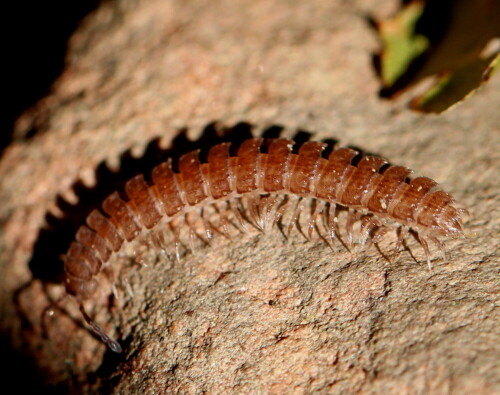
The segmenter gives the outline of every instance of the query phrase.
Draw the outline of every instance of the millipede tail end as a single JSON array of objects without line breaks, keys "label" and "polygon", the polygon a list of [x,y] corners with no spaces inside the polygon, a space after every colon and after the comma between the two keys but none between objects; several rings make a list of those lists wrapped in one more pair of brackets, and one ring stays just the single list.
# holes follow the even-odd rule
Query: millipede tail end
[{"label": "millipede tail end", "polygon": [[100,338],[102,342],[108,346],[113,352],[118,353],[122,353],[122,348],[120,344],[116,341],[107,335],[101,327],[94,322],[91,318],[86,312],[82,304],[80,302],[79,308],[85,320],[89,325],[94,333]]}]

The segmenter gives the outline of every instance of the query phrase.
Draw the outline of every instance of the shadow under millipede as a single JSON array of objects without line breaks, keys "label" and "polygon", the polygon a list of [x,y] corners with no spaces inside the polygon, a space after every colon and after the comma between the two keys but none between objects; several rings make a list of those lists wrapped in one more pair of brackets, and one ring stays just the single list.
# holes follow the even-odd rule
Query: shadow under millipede
[{"label": "shadow under millipede", "polygon": [[[78,180],[73,184],[72,188],[78,199],[78,203],[73,205],[60,196],[56,196],[56,204],[63,216],[57,217],[49,212],[45,215],[46,226],[40,229],[29,264],[33,279],[38,279],[45,283],[58,283],[62,281],[64,273],[61,257],[67,250],[78,228],[85,223],[85,219],[94,208],[99,207],[103,200],[114,191],[121,191],[128,180],[139,173],[148,174],[153,167],[171,157],[175,172],[178,160],[183,154],[198,149],[202,149],[200,158],[203,162],[207,153],[206,147],[212,146],[221,142],[231,142],[233,150],[237,148],[241,142],[252,137],[252,132],[257,127],[247,122],[242,122],[230,127],[224,127],[216,122],[211,122],[204,127],[200,137],[195,142],[187,138],[188,128],[180,129],[172,141],[171,146],[166,149],[160,147],[160,136],[148,143],[143,155],[134,158],[130,150],[125,151],[119,158],[119,170],[115,172],[109,168],[105,162],[101,162],[95,170],[95,185],[90,187]],[[265,138],[276,138],[281,136],[284,127],[277,125],[272,125],[260,131],[259,135]],[[296,130],[291,138],[296,141],[298,147],[315,133],[308,131]],[[331,152],[337,140],[325,140],[328,145],[325,151],[325,157]],[[359,151],[363,151],[356,147],[351,147]]]}]

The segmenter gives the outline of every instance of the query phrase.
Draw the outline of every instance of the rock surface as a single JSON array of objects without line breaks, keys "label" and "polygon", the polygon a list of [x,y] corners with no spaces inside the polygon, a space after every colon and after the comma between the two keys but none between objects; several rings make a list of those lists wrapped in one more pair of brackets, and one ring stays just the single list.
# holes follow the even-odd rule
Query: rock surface
[{"label": "rock surface", "polygon": [[[77,392],[108,391],[115,393],[298,393],[489,394],[500,391],[498,285],[500,135],[498,106],[500,79],[498,73],[477,94],[437,117],[407,111],[405,96],[391,103],[378,98],[379,82],[370,61],[379,44],[365,17],[383,17],[393,12],[398,2],[356,1],[192,1],[108,1],[86,19],[70,41],[65,72],[59,77],[49,95],[18,119],[14,133],[18,139],[6,149],[0,164],[0,302],[1,329],[14,349],[21,349],[47,384]],[[319,241],[307,242],[297,233],[287,245],[278,231],[266,235],[253,232],[226,241],[219,237],[213,246],[179,261],[163,259],[157,250],[145,253],[158,262],[146,268],[133,267],[127,272],[135,297],[112,303],[96,302],[95,319],[116,333],[126,350],[120,355],[111,354],[83,328],[76,308],[68,299],[62,304],[66,310],[42,315],[49,302],[62,294],[62,285],[48,281],[61,271],[56,253],[67,240],[57,217],[68,212],[76,213],[83,198],[74,184],[87,192],[104,183],[95,174],[114,176],[106,168],[135,172],[125,164],[146,163],[133,158],[148,158],[154,139],[160,139],[160,153],[169,149],[184,127],[188,138],[197,141],[206,125],[214,121],[230,127],[243,121],[256,125],[254,134],[273,125],[284,125],[284,135],[293,136],[298,129],[314,132],[314,139],[330,138],[380,154],[436,180],[471,212],[464,239],[446,240],[448,264],[437,259],[431,272],[423,263],[422,251],[414,240],[407,240],[411,253],[404,251],[390,264],[373,248],[358,248],[352,256],[337,244],[332,249]],[[56,231],[46,230],[48,214]]]}]

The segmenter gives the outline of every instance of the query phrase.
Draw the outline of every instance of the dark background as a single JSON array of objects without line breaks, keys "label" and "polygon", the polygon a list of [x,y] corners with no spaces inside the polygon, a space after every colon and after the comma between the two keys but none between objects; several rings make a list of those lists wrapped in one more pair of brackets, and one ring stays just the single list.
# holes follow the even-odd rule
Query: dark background
[{"label": "dark background", "polygon": [[[57,0],[47,1],[32,0],[11,2],[3,6],[1,27],[2,31],[2,55],[3,79],[1,83],[2,107],[0,114],[0,156],[15,137],[13,133],[13,126],[16,119],[21,113],[46,95],[64,67],[68,39],[78,27],[83,18],[97,8],[104,0]],[[0,334],[0,352],[2,365],[3,389],[15,388],[17,392],[26,392],[44,388],[43,374],[33,364],[32,359],[13,350],[7,334]],[[22,138],[31,138],[37,131],[32,131]]]},{"label": "dark background", "polygon": [[[15,120],[25,109],[30,107],[49,92],[52,84],[63,69],[68,39],[76,29],[83,18],[98,7],[105,0],[59,0],[45,1],[31,0],[11,2],[4,6],[1,14],[3,18],[1,25],[3,44],[2,65],[4,69],[1,93],[3,105],[0,114],[0,156],[13,138],[12,127]],[[25,137],[34,136],[34,131]]]}]

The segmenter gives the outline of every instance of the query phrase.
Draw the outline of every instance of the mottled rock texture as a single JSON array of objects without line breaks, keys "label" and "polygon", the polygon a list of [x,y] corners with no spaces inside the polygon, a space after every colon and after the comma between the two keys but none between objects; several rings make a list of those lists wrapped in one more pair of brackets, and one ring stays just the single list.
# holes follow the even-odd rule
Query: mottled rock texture
[{"label": "mottled rock texture", "polygon": [[[7,147],[0,162],[0,295],[1,329],[11,346],[25,354],[46,383],[75,392],[108,391],[115,393],[289,393],[490,394],[500,390],[498,287],[500,132],[499,73],[475,95],[439,116],[409,112],[404,96],[392,103],[378,98],[379,83],[371,61],[380,44],[366,17],[385,17],[395,10],[398,2],[322,0],[306,1],[271,0],[245,1],[126,0],[106,3],[86,18],[69,43],[66,68],[46,97],[19,118],[14,131],[15,141]],[[254,132],[282,124],[288,137],[299,129],[314,132],[314,139],[332,138],[383,155],[438,181],[471,211],[464,239],[447,240],[448,264],[436,259],[432,272],[427,269],[421,248],[410,238],[407,244],[415,259],[406,250],[389,264],[375,248],[357,248],[352,256],[339,244],[331,249],[320,241],[307,242],[297,231],[287,244],[280,233],[239,235],[228,242],[219,236],[211,248],[202,248],[197,255],[187,255],[179,262],[162,258],[155,250],[145,252],[158,263],[143,269],[134,264],[127,272],[135,297],[124,296],[122,301],[96,300],[95,318],[122,340],[125,351],[120,356],[110,353],[82,327],[77,310],[69,300],[62,304],[68,313],[57,310],[41,319],[44,308],[63,291],[61,285],[50,281],[61,269],[56,256],[69,238],[60,223],[77,222],[80,200],[91,200],[92,188],[114,178],[106,166],[133,174],[135,162],[141,171],[152,155],[151,142],[159,137],[164,151],[185,127],[189,139],[196,140],[212,120],[230,127],[244,120],[256,126]],[[51,219],[54,230],[46,230],[46,217],[71,213],[68,222]],[[72,193],[74,183],[81,179],[84,183]],[[394,237],[383,244],[388,250]]]}]

